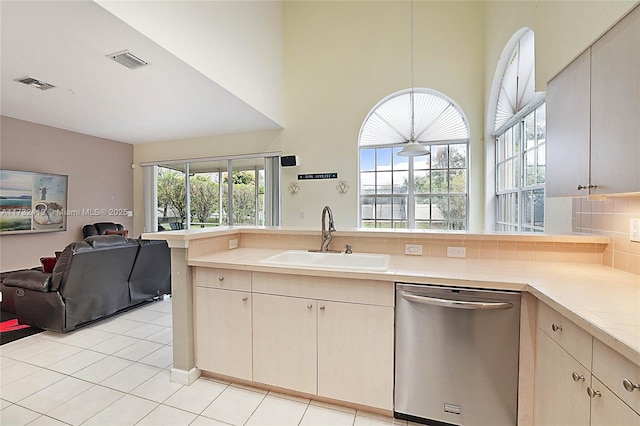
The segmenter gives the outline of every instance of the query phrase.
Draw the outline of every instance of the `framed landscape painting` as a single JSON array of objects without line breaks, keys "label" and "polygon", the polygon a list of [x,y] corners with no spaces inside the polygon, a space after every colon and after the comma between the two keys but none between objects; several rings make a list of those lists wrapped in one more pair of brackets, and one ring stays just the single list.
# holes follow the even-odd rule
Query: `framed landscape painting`
[{"label": "framed landscape painting", "polygon": [[6,170],[0,170],[0,234],[12,234],[60,231],[66,230],[67,224],[66,212],[67,208],[67,196],[68,176],[64,175]]}]

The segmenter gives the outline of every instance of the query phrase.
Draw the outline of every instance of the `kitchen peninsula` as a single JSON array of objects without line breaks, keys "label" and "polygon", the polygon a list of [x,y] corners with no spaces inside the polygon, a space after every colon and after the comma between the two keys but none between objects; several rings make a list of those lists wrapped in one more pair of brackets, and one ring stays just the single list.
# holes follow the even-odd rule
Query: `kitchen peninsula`
[{"label": "kitchen peninsula", "polygon": [[[321,234],[317,231],[279,228],[213,228],[143,234],[145,238],[166,239],[172,250],[172,274],[174,353],[172,380],[185,384],[192,383],[201,373],[256,385],[265,385],[318,399],[364,407],[391,415],[393,387],[393,289],[396,282],[522,291],[518,424],[533,424],[535,405],[535,359],[542,321],[552,316],[555,329],[561,321],[566,331],[574,327],[594,342],[594,353],[600,345],[620,358],[634,383],[640,382],[640,276],[602,266],[602,253],[609,242],[606,237],[585,235],[547,235],[446,233],[422,231],[390,231],[358,229],[334,232],[331,249],[343,249],[348,244],[354,253],[382,253],[391,255],[387,271],[359,271],[266,265],[262,260],[287,250],[319,249]],[[235,292],[245,304],[254,304],[254,322],[263,315],[256,300],[279,301],[281,296],[304,299],[308,310],[321,309],[331,303],[359,306],[362,315],[374,315],[382,332],[371,341],[376,345],[386,342],[387,346],[373,348],[380,356],[373,361],[387,366],[385,371],[375,370],[376,380],[383,384],[383,389],[375,389],[341,395],[323,381],[321,365],[322,349],[313,347],[319,375],[310,378],[311,382],[301,384],[280,380],[277,372],[261,370],[255,352],[258,348],[271,349],[263,343],[269,336],[260,334],[241,351],[225,347],[237,361],[244,355],[246,367],[233,373],[214,371],[198,351],[205,345],[197,339],[205,325],[198,321],[204,309],[200,296],[221,289]],[[640,393],[612,390],[628,409],[640,410]],[[465,247],[466,258],[447,258],[447,247]],[[404,255],[407,244],[421,247],[422,255]],[[345,318],[357,318],[356,314],[348,313]],[[561,338],[555,342],[564,348]]]}]

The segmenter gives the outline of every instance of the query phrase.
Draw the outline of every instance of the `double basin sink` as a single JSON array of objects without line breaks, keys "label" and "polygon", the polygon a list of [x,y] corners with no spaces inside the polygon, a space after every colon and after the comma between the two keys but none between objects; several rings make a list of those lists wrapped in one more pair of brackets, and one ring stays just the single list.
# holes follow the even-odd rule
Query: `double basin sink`
[{"label": "double basin sink", "polygon": [[259,261],[263,264],[288,267],[305,267],[317,269],[361,271],[386,271],[388,268],[390,256],[386,254],[358,253],[348,253],[314,252],[299,250],[289,250]]}]

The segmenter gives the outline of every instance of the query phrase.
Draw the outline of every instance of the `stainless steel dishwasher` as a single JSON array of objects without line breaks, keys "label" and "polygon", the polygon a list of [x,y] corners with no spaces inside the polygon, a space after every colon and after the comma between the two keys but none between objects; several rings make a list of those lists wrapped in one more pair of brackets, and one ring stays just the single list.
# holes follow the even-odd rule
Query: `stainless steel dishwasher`
[{"label": "stainless steel dishwasher", "polygon": [[520,309],[520,292],[514,292],[396,283],[395,388],[394,416],[399,418],[427,424],[479,425],[484,426],[517,425],[518,364]]}]

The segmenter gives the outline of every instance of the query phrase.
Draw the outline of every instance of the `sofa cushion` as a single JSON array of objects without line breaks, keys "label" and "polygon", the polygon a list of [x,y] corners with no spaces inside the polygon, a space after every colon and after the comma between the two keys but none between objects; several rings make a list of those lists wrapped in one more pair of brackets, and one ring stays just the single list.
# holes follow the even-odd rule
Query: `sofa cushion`
[{"label": "sofa cushion", "polygon": [[121,231],[125,228],[120,224],[115,223],[111,222],[97,222],[99,223],[94,223],[94,225],[99,235],[103,235],[105,234],[107,230]]},{"label": "sofa cushion", "polygon": [[51,274],[35,270],[26,270],[22,271],[17,271],[9,275],[3,280],[3,284],[8,287],[17,287],[30,290],[42,292],[48,292],[50,287],[50,282]]},{"label": "sofa cushion", "polygon": [[[96,235],[85,238],[84,242],[88,243],[93,249],[107,248],[112,247],[120,246],[137,245],[137,243],[132,244],[129,240],[119,235]],[[75,252],[79,252],[77,249]]]}]

